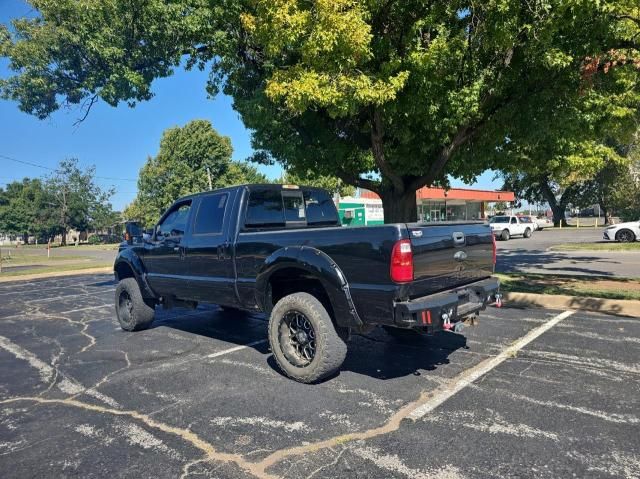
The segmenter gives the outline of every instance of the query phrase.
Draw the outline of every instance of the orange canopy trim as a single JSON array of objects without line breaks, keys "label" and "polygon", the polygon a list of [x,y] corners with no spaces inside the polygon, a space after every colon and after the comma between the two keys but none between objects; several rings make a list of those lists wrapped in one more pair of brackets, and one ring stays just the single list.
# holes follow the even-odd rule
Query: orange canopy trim
[{"label": "orange canopy trim", "polygon": [[[456,188],[446,190],[442,188],[435,188],[423,187],[416,192],[417,199],[422,200],[461,200],[476,201],[495,202],[499,201],[510,202],[515,201],[515,196],[514,192],[506,191],[498,191]],[[360,189],[360,198],[378,199],[380,197],[370,190]]]}]

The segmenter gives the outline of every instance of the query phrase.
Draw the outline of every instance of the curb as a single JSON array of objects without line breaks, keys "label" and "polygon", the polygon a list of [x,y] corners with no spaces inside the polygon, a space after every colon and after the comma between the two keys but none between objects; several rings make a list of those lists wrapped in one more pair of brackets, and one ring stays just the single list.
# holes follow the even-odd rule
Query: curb
[{"label": "curb", "polygon": [[506,306],[519,307],[532,306],[553,309],[573,309],[596,312],[614,315],[626,316],[640,318],[640,300],[621,300],[561,295],[548,295],[529,293],[509,292],[504,294],[504,299]]},{"label": "curb", "polygon": [[113,273],[113,266],[108,267],[92,268],[56,272],[38,273],[15,276],[8,276],[4,277],[0,276],[0,283],[32,280],[37,279],[41,279],[88,274],[105,273]]}]

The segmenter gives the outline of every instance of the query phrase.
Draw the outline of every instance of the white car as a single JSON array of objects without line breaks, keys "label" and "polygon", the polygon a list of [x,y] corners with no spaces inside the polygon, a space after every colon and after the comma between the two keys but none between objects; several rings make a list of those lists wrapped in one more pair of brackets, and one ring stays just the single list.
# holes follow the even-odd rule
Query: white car
[{"label": "white car", "polygon": [[547,228],[554,227],[554,223],[546,216],[539,216],[533,220],[537,224],[538,230],[543,230],[541,229]]},{"label": "white car", "polygon": [[490,219],[489,224],[495,237],[506,240],[513,236],[522,236],[525,238],[530,238],[534,229],[533,223],[529,217],[508,216],[495,216]]},{"label": "white car", "polygon": [[620,242],[631,242],[640,240],[640,221],[634,221],[632,222],[626,222],[606,227],[604,231],[603,238],[606,240],[614,240]]}]

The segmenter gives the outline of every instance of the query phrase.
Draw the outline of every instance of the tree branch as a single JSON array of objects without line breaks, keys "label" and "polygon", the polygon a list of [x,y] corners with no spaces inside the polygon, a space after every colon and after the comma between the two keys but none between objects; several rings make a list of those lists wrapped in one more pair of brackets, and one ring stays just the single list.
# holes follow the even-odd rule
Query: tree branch
[{"label": "tree branch", "polygon": [[72,126],[77,126],[85,120],[88,116],[94,104],[97,102],[98,98],[98,94],[94,94],[91,98],[86,100],[81,108],[85,108],[85,111],[83,116],[75,121]]},{"label": "tree branch", "polygon": [[364,188],[375,192],[379,194],[381,189],[381,185],[378,181],[362,178],[356,175],[343,171],[336,172],[336,176],[346,183],[360,188]]},{"label": "tree branch", "polygon": [[390,167],[385,158],[383,144],[384,132],[384,128],[379,109],[374,107],[372,111],[371,120],[371,148],[373,159],[381,174],[389,179],[396,190],[400,193],[404,192],[405,186],[401,177],[394,172]]},{"label": "tree branch", "polygon": [[432,184],[442,171],[442,170],[451,157],[454,152],[472,136],[476,133],[480,125],[480,123],[473,128],[467,126],[460,128],[450,143],[442,149],[437,159],[431,165],[428,171],[425,175],[418,177],[410,183],[409,188],[416,190],[428,184]]}]

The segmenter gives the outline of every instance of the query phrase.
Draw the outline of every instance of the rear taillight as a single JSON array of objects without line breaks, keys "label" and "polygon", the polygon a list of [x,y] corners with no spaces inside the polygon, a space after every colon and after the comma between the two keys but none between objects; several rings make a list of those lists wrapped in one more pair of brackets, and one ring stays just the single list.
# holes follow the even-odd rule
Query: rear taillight
[{"label": "rear taillight", "polygon": [[410,239],[398,240],[394,245],[391,256],[390,273],[392,281],[397,282],[408,282],[413,281],[413,257]]},{"label": "rear taillight", "polygon": [[494,267],[495,267],[497,259],[497,246],[495,236],[492,231],[491,235],[492,239],[492,251],[493,263]]}]

